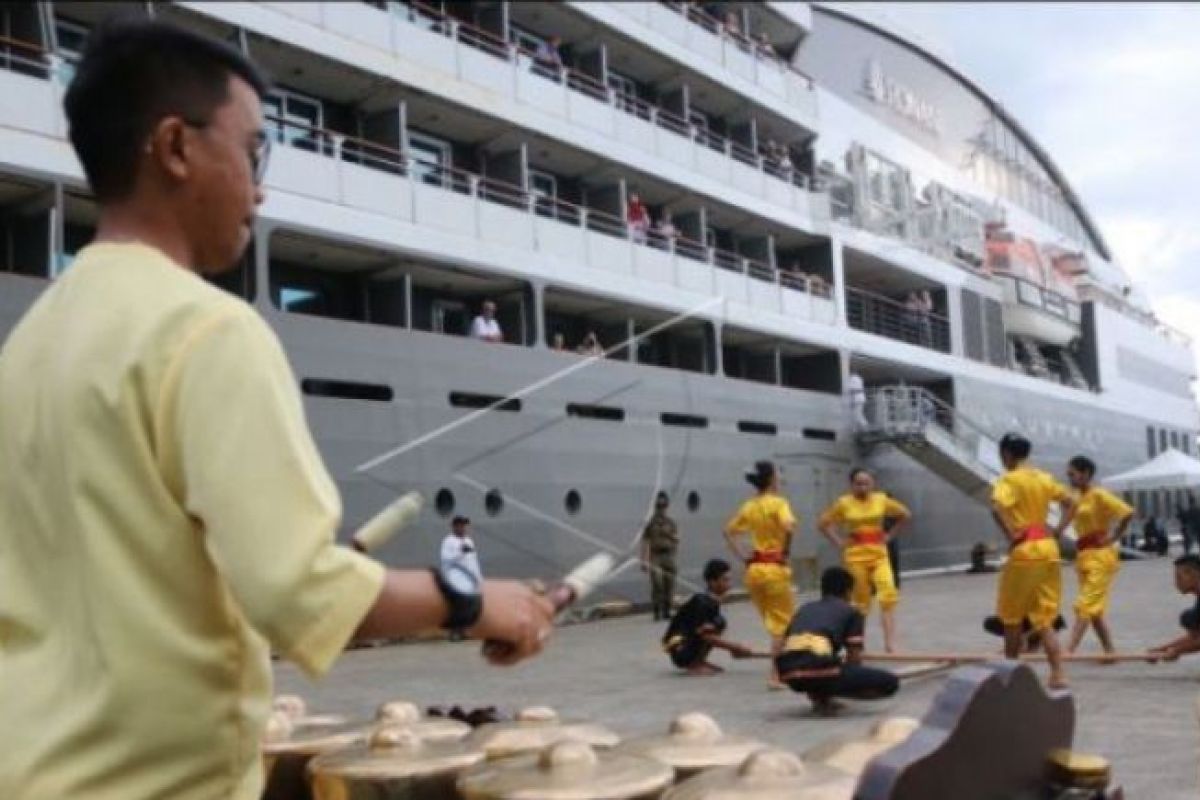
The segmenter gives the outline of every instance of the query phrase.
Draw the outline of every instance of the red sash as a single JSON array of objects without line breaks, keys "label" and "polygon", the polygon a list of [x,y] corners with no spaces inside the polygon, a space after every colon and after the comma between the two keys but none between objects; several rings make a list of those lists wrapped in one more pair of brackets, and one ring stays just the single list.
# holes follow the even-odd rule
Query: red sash
[{"label": "red sash", "polygon": [[1043,525],[1036,524],[1028,527],[1023,530],[1019,539],[1014,542],[1014,546],[1044,539],[1049,538],[1050,534]]},{"label": "red sash", "polygon": [[854,545],[881,545],[885,544],[885,532],[879,529],[869,528],[864,528],[851,532],[851,540]]},{"label": "red sash", "polygon": [[1103,547],[1106,531],[1102,530],[1084,535],[1078,537],[1076,544],[1077,551],[1081,551],[1091,549],[1097,549]]},{"label": "red sash", "polygon": [[749,561],[750,564],[774,564],[781,565],[786,563],[786,559],[784,555],[781,551],[774,551],[754,550]]}]

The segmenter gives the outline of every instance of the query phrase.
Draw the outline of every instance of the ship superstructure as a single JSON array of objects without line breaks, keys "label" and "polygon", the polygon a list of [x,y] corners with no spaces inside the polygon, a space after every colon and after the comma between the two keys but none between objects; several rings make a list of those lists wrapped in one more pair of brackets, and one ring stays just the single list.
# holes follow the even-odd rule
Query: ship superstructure
[{"label": "ship superstructure", "polygon": [[[0,9],[0,336],[91,237],[95,210],[65,136],[61,99],[89,32],[109,13],[150,14],[209,32],[241,47],[273,76],[276,86],[265,105],[274,148],[253,246],[222,285],[253,303],[277,330],[293,363],[319,445],[343,492],[348,530],[403,490],[420,489],[430,501],[420,531],[393,543],[383,556],[394,563],[427,563],[451,515],[474,517],[485,570],[547,575],[602,546],[628,553],[658,491],[668,492],[684,535],[685,577],[721,550],[719,527],[745,492],[740,473],[757,457],[784,462],[788,494],[804,518],[798,557],[832,560],[813,532],[813,515],[843,488],[849,466],[865,461],[918,515],[902,566],[921,569],[965,561],[971,545],[992,536],[984,506],[971,500],[994,468],[994,438],[1009,428],[1025,430],[1049,467],[1078,452],[1095,455],[1105,473],[1121,472],[1170,447],[1194,454],[1198,421],[1190,342],[1159,322],[1113,258],[1101,233],[1053,161],[995,100],[936,55],[858,13],[800,2],[478,2],[5,3]],[[503,344],[467,336],[484,301],[495,303]],[[1180,499],[1171,493],[1134,496],[1140,508],[1161,513]],[[859,421],[846,387],[864,380],[869,400]],[[628,572],[610,591],[640,598],[641,582]],[[365,474],[355,468],[388,451],[396,455]],[[593,337],[608,356],[582,364]]]}]

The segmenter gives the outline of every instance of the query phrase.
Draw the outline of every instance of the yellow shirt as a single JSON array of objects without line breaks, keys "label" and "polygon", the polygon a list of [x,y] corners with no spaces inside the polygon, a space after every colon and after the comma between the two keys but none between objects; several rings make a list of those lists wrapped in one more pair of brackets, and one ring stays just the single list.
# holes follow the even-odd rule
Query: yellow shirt
[{"label": "yellow shirt", "polygon": [[340,518],[340,499],[309,434],[293,376],[276,337],[251,307],[179,267],[156,250],[137,244],[98,244],[84,249],[68,273],[47,289],[12,333],[0,354],[0,773],[0,797],[15,800],[257,799],[262,786],[258,744],[272,695],[270,645],[314,676],[327,670],[380,592],[383,567],[333,543]]},{"label": "yellow shirt", "polygon": [[1078,535],[1085,536],[1095,533],[1107,533],[1114,522],[1118,522],[1133,514],[1133,508],[1111,492],[1099,486],[1092,486],[1084,493],[1075,493],[1077,504],[1073,524]]},{"label": "yellow shirt", "polygon": [[786,498],[776,494],[769,493],[758,495],[744,502],[726,528],[735,531],[749,531],[752,535],[754,549],[760,551],[782,551],[788,532],[793,528],[797,521]]},{"label": "yellow shirt", "polygon": [[820,521],[822,525],[837,523],[854,532],[868,530],[882,531],[884,519],[888,517],[906,517],[910,515],[909,509],[903,504],[880,491],[874,491],[861,500],[851,493],[843,494],[823,512]]},{"label": "yellow shirt", "polygon": [[1045,525],[1048,508],[1051,502],[1063,500],[1069,497],[1068,490],[1048,473],[1022,463],[1017,467],[1007,472],[994,483],[992,495],[993,506],[1003,511],[1008,521],[1020,531],[1035,525]]}]

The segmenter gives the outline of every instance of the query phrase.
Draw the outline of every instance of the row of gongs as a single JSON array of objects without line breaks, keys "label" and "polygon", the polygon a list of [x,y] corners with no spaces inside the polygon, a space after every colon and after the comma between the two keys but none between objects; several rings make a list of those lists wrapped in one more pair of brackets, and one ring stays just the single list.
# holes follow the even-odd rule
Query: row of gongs
[{"label": "row of gongs", "polygon": [[278,697],[265,734],[263,756],[268,782],[264,800],[606,800],[661,798],[668,800],[775,800],[851,800],[861,772],[874,756],[906,739],[919,724],[914,720],[894,717],[877,723],[866,738],[830,741],[798,756],[747,737],[724,733],[711,717],[697,712],[677,716],[664,733],[622,741],[615,733],[601,725],[560,719],[553,710],[540,707],[525,709],[512,721],[488,723],[475,728],[457,720],[424,716],[414,704],[400,701],[382,704],[372,723],[357,723],[337,715],[309,715],[300,697]]}]

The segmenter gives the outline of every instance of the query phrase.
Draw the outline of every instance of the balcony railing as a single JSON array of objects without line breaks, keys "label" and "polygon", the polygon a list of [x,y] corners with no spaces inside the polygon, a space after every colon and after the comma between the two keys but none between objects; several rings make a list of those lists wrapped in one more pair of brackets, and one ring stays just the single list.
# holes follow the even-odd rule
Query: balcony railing
[{"label": "balcony railing", "polygon": [[41,78],[49,78],[52,73],[52,61],[49,52],[36,44],[6,37],[0,35],[0,69],[6,70]]},{"label": "balcony railing", "polygon": [[810,189],[808,177],[797,169],[786,169],[742,143],[725,136],[697,127],[679,115],[638,98],[620,93],[607,86],[597,77],[566,66],[550,63],[532,51],[507,42],[492,33],[468,24],[419,2],[394,6],[396,18],[511,63],[515,69],[525,69],[544,79],[565,85],[568,89],[610,106],[618,111],[651,123],[661,128],[691,139],[706,148],[804,190]]},{"label": "balcony railing", "polygon": [[950,328],[948,319],[940,315],[910,308],[892,299],[859,289],[846,287],[846,310],[848,323],[853,328],[892,339],[946,353],[950,352]]},{"label": "balcony railing", "polygon": [[[662,5],[681,15],[684,19],[726,42],[730,46],[754,58],[759,68],[776,70],[789,73],[802,81],[807,88],[811,89],[813,85],[812,79],[779,56],[776,50],[740,32],[729,30],[722,22],[694,3],[665,0]],[[726,64],[729,59],[722,50],[721,63]]]},{"label": "balcony railing", "polygon": [[[349,203],[437,228],[451,228],[496,243],[547,251],[556,256],[580,259],[595,268],[623,271],[696,291],[720,294],[761,307],[833,323],[833,305],[824,286],[780,272],[764,261],[712,246],[678,233],[629,225],[620,215],[578,205],[495,178],[405,157],[402,152],[378,143],[268,117],[274,138],[281,144],[268,173],[268,186],[335,201],[344,193]],[[369,187],[361,188],[352,175],[340,169],[301,168],[299,161],[276,167],[287,150],[301,151],[336,164],[345,164],[398,179],[403,184],[383,184],[368,178]],[[473,199],[474,219],[460,206],[453,206],[426,193],[429,189]],[[514,212],[530,221],[521,224]]]}]

